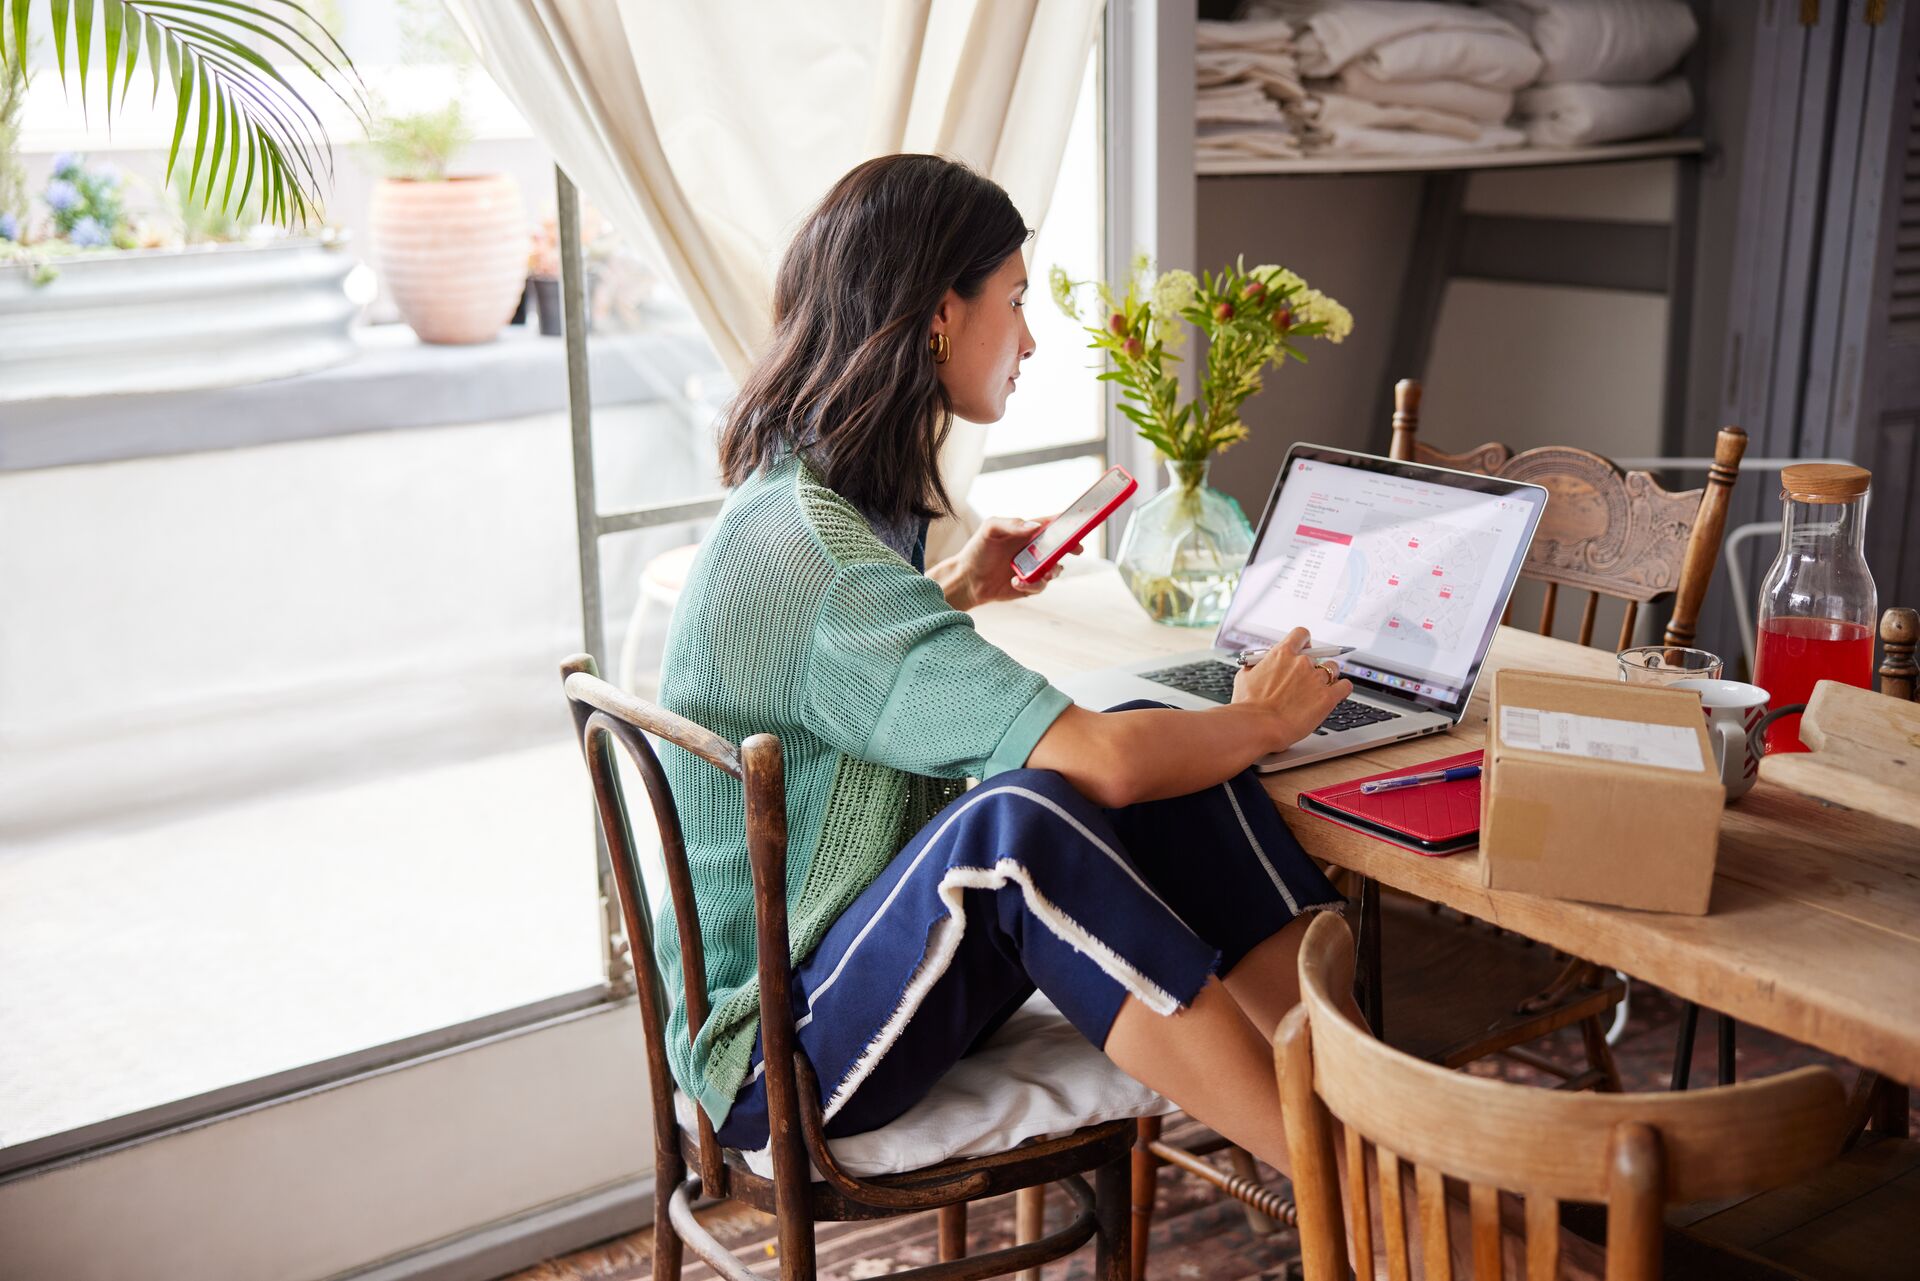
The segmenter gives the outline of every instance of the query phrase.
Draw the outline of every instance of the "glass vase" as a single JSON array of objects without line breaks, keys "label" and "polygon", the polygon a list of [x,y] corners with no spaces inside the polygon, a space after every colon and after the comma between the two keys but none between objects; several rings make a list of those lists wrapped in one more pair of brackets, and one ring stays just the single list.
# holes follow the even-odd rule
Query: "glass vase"
[{"label": "glass vase", "polygon": [[1251,527],[1237,502],[1206,484],[1211,461],[1168,461],[1169,485],[1134,512],[1116,557],[1121,576],[1136,600],[1155,622],[1187,627],[1213,627],[1221,621],[1254,541]]}]

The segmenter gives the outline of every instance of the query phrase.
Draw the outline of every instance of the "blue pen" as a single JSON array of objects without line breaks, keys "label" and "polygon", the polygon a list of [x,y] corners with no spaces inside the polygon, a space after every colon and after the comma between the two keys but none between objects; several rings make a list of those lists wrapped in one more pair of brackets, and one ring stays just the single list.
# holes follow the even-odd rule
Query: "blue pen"
[{"label": "blue pen", "polygon": [[1364,782],[1361,786],[1361,793],[1369,795],[1402,788],[1479,777],[1483,767],[1477,763],[1449,768]]}]

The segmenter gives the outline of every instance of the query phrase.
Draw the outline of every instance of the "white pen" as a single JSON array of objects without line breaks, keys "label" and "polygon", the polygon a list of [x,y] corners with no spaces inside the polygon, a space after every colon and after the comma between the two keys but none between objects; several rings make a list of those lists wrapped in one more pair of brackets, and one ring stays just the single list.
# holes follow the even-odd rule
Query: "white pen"
[{"label": "white pen", "polygon": [[[1330,645],[1311,646],[1299,651],[1302,657],[1314,660],[1338,657],[1354,651],[1355,645]],[[1235,653],[1235,660],[1242,669],[1255,665],[1269,653],[1273,647],[1263,647],[1242,650]]]}]

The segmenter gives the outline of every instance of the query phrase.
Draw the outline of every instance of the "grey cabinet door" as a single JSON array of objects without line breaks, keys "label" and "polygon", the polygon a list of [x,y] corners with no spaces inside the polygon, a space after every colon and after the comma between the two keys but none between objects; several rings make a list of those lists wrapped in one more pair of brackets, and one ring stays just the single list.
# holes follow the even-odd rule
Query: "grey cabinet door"
[{"label": "grey cabinet door", "polygon": [[[1750,432],[1749,457],[1845,457],[1875,471],[1868,553],[1884,605],[1920,601],[1920,519],[1911,512],[1920,498],[1920,188],[1920,75],[1916,72],[1917,17],[1909,0],[1848,0],[1811,6],[1776,2],[1761,6],[1754,19],[1737,207],[1717,399],[1719,422],[1741,424]],[[1753,474],[1737,487],[1728,524],[1779,520],[1778,478],[1771,472]],[[1739,653],[1725,586],[1717,584],[1700,641],[1720,653]],[[1776,546],[1763,538],[1748,544],[1744,563],[1751,586],[1771,561]]]},{"label": "grey cabinet door", "polygon": [[1874,494],[1868,520],[1868,556],[1884,605],[1920,602],[1920,519],[1913,510],[1920,500],[1920,211],[1920,17],[1906,0],[1894,0],[1880,17],[1870,5],[1853,14],[1844,33],[1839,80],[1818,304],[1808,346],[1801,446],[1803,452],[1849,457],[1874,471]]}]

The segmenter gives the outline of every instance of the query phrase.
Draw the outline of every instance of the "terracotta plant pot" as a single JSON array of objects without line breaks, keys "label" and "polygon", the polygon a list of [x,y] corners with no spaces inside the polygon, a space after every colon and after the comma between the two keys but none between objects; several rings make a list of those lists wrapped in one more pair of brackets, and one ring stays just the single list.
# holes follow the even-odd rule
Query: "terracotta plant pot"
[{"label": "terracotta plant pot", "polygon": [[374,189],[370,211],[375,266],[404,319],[424,342],[454,344],[492,341],[513,314],[525,283],[528,236],[526,215],[517,185],[504,173],[431,180],[384,179]]}]

